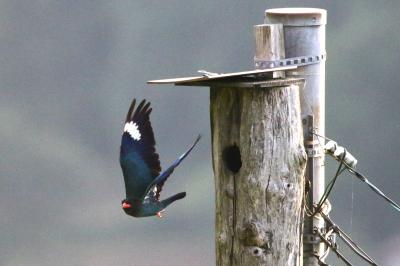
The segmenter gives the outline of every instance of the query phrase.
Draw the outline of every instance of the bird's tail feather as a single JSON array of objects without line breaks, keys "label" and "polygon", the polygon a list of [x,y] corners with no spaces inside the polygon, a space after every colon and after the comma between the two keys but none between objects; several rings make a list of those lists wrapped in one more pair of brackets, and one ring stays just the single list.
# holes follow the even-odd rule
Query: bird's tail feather
[{"label": "bird's tail feather", "polygon": [[182,192],[178,193],[166,199],[161,201],[162,204],[164,208],[165,208],[172,203],[177,200],[183,199],[186,195],[186,192]]}]

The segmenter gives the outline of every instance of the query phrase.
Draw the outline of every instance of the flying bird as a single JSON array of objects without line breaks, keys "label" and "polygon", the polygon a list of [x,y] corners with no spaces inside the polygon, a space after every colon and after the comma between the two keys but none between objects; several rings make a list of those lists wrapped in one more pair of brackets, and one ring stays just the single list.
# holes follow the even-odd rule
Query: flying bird
[{"label": "flying bird", "polygon": [[158,153],[156,153],[154,135],[149,117],[152,110],[150,103],[145,100],[141,101],[135,110],[136,99],[133,99],[125,120],[120,149],[120,163],[125,181],[126,197],[121,203],[123,209],[127,215],[138,217],[157,216],[161,218],[163,210],[169,205],[177,200],[182,199],[186,196],[186,192],[180,192],[164,200],[160,200],[160,193],[167,178],[171,175],[174,170],[191,151],[200,139],[200,134],[191,147],[177,159],[162,173]]}]

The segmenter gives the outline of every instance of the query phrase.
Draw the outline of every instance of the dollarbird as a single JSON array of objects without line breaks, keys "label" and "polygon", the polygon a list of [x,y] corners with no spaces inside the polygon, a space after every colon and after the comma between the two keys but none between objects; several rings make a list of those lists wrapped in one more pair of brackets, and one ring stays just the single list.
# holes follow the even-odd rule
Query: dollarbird
[{"label": "dollarbird", "polygon": [[201,137],[200,134],[190,148],[171,164],[165,171],[161,172],[161,168],[158,153],[156,153],[155,144],[156,144],[153,131],[150,120],[150,114],[152,110],[150,103],[145,100],[141,101],[135,110],[136,99],[133,99],[125,120],[120,149],[120,163],[124,178],[126,194],[126,198],[121,202],[122,208],[126,214],[135,217],[142,217],[155,216],[162,217],[162,211],[169,205],[177,200],[182,199],[186,196],[186,192],[180,192],[164,200],[160,200],[160,193],[165,182],[175,169],[186,157],[190,153]]}]

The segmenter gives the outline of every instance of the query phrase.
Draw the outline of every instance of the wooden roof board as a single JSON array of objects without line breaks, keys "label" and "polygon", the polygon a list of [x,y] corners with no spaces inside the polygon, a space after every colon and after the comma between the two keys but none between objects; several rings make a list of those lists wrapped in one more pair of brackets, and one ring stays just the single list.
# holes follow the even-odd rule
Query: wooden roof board
[{"label": "wooden roof board", "polygon": [[207,76],[205,75],[201,76],[187,77],[175,78],[155,80],[151,80],[146,83],[151,84],[168,84],[173,83],[177,85],[181,85],[185,84],[190,85],[190,83],[196,83],[205,81],[209,82],[213,81],[237,79],[239,78],[254,77],[261,76],[264,74],[271,73],[277,71],[282,71],[289,70],[298,68],[296,66],[285,66],[281,67],[266,69],[261,69],[246,71],[228,73],[224,73]]},{"label": "wooden roof board", "polygon": [[242,79],[237,79],[231,80],[233,79],[225,80],[223,79],[211,81],[199,81],[184,83],[175,83],[176,86],[189,86],[210,87],[219,87],[242,88],[261,88],[278,87],[285,86],[293,84],[301,84],[305,80],[300,78],[288,78],[258,79],[240,78]]}]

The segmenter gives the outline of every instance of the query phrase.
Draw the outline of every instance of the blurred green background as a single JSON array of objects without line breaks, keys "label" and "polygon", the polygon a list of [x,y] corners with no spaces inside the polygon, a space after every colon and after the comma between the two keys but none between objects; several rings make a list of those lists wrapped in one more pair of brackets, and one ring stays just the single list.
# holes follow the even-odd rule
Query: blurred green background
[{"label": "blurred green background", "polygon": [[[400,1],[213,1],[209,0],[117,1],[61,1],[39,0],[35,1],[1,0],[0,9],[0,265],[214,265],[214,188],[211,162],[208,88],[200,88],[145,85],[151,79],[193,75],[199,68],[220,73],[252,69],[254,46],[252,26],[263,22],[264,10],[268,8],[299,6],[326,8],[328,12],[326,88],[326,130],[328,135],[347,147],[359,160],[359,169],[396,201],[400,201],[399,163],[400,101],[399,83],[400,45]],[[151,218],[134,219],[125,215],[119,206],[124,194],[123,180],[118,161],[119,144],[124,116],[133,97],[149,99],[153,105],[152,122],[158,144],[157,148],[164,166],[170,163],[201,133],[203,138],[196,149],[179,168],[168,182],[163,193],[164,197],[180,191],[188,191],[188,197],[168,208],[164,219]],[[330,216],[382,265],[400,265],[400,215],[358,181],[345,174],[339,180],[332,197],[333,210]],[[327,176],[333,175],[336,163],[327,159]],[[330,255],[332,265],[343,265]],[[354,259],[355,265],[365,265],[360,260]]]}]

